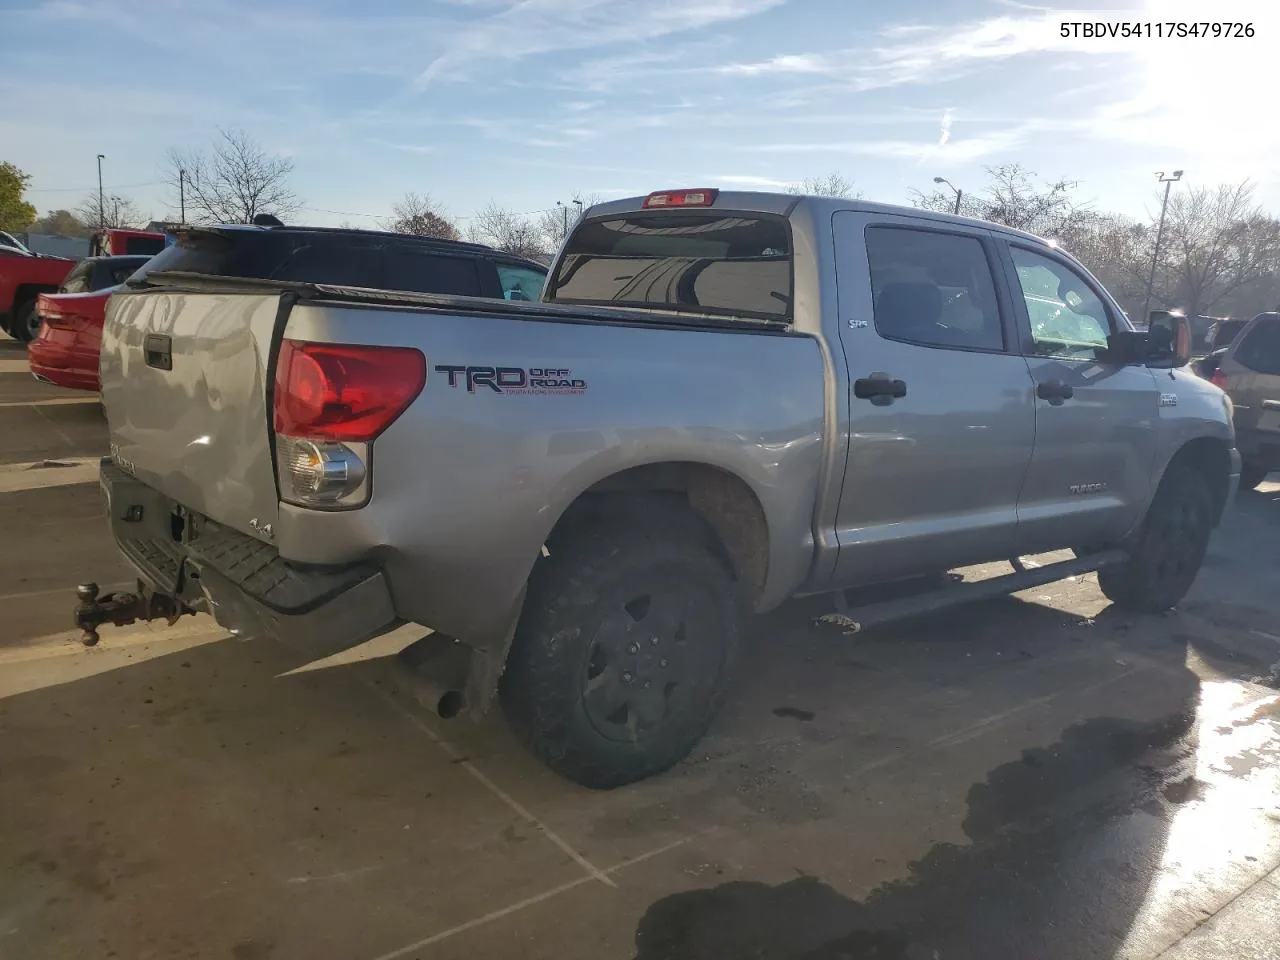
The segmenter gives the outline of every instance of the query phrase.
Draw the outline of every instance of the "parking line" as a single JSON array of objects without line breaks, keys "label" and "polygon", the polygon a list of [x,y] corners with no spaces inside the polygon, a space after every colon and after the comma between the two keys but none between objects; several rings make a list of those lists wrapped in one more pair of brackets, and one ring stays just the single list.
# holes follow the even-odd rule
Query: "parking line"
[{"label": "parking line", "polygon": [[100,403],[100,398],[96,395],[90,395],[83,397],[54,397],[37,400],[11,401],[0,401],[0,408],[29,407],[36,407],[62,405]]},{"label": "parking line", "polygon": [[[583,885],[591,881],[593,877],[583,876],[495,911],[473,919],[421,940],[381,955],[374,960],[393,960],[462,933],[479,927]],[[692,838],[686,837],[612,866],[603,872],[610,874],[660,855],[688,842]]]},{"label": "parking line", "polygon": [[594,879],[610,887],[617,887],[607,874],[589,861],[561,837],[502,789],[465,757],[450,743],[442,738],[425,722],[372,682],[366,680],[362,682],[395,711],[424,733],[454,761],[519,816],[535,827],[587,872],[588,876],[583,879]]},{"label": "parking line", "polygon": [[41,461],[0,465],[0,493],[10,493],[42,488],[98,482],[100,456],[57,458]]}]

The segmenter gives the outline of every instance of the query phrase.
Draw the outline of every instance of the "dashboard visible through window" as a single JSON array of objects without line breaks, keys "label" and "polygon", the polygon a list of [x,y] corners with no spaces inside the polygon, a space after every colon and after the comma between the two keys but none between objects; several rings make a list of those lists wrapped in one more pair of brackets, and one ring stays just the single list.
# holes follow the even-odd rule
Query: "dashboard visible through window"
[{"label": "dashboard visible through window", "polygon": [[1027,310],[1034,352],[1037,356],[1090,361],[1098,359],[1106,349],[1113,329],[1108,309],[1082,275],[1059,261],[1019,246],[1011,246],[1010,250]]}]

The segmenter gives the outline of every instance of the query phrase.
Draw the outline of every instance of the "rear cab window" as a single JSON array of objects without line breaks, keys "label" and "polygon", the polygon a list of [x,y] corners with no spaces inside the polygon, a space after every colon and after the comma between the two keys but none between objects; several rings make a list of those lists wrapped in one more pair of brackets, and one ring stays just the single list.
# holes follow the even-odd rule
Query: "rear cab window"
[{"label": "rear cab window", "polygon": [[547,282],[546,300],[559,303],[621,307],[786,322],[792,318],[793,252],[789,222],[781,216],[714,210],[663,210],[623,214],[585,222],[572,232],[553,276]]}]

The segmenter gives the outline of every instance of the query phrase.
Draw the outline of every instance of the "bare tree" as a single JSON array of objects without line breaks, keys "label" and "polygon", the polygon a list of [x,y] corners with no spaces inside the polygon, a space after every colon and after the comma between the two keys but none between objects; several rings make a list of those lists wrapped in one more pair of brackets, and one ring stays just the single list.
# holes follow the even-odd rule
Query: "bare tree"
[{"label": "bare tree", "polygon": [[823,176],[806,178],[788,190],[790,194],[849,199],[858,199],[862,198],[862,193],[854,189],[853,181],[848,179],[838,172],[833,172]]},{"label": "bare tree", "polygon": [[544,238],[539,225],[522,215],[500,206],[495,201],[491,201],[473,217],[467,231],[467,236],[471,241],[484,244],[514,255],[532,259],[545,258],[547,251]]},{"label": "bare tree", "polygon": [[1253,198],[1254,187],[1248,181],[1235,185],[1193,188],[1178,192],[1169,201],[1165,232],[1167,243],[1162,249],[1161,262],[1153,295],[1168,305],[1182,307],[1190,317],[1205,314],[1233,293],[1262,276],[1275,273],[1280,259],[1280,222],[1264,214]]},{"label": "bare tree", "polygon": [[[1035,173],[1014,162],[997,167],[986,167],[987,183],[982,191],[962,194],[960,214],[989,221],[1057,240],[1076,228],[1092,214],[1087,206],[1077,203],[1074,198],[1077,182],[1064,179],[1041,183],[1035,183]],[[921,208],[950,213],[955,209],[955,195],[948,191],[934,190],[928,193],[915,191],[912,200],[914,205]]]},{"label": "bare tree", "polygon": [[75,216],[90,229],[97,229],[100,225],[107,228],[138,228],[147,220],[136,205],[130,199],[117,195],[108,195],[103,198],[100,217],[99,196],[95,193],[85,198],[75,211]]},{"label": "bare tree", "polygon": [[601,202],[603,198],[597,194],[585,194],[576,191],[570,200],[541,212],[538,218],[537,224],[544,238],[546,250],[553,251],[559,248],[582,214],[590,207]]},{"label": "bare tree", "polygon": [[294,167],[293,161],[287,157],[271,155],[241,130],[219,130],[218,136],[207,151],[169,151],[164,179],[172,188],[175,209],[177,205],[180,176],[184,182],[185,196],[190,219],[196,222],[248,223],[258,214],[270,214],[283,219],[300,210],[301,202],[287,184]]},{"label": "bare tree", "polygon": [[460,239],[459,231],[447,214],[429,195],[409,192],[392,207],[392,217],[383,224],[385,229],[398,233],[452,240]]}]

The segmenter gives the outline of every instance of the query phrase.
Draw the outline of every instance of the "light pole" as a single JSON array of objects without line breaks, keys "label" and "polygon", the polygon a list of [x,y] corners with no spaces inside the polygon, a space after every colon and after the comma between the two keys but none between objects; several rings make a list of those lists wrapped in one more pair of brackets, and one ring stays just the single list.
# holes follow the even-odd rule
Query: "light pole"
[{"label": "light pole", "polygon": [[567,237],[568,229],[568,206],[561,201],[556,201],[556,205],[562,208],[563,220],[563,229],[562,238]]},{"label": "light pole", "polygon": [[575,199],[572,201],[577,207],[577,220],[581,221],[584,211],[584,202],[580,199]]},{"label": "light pole", "polygon": [[1158,228],[1142,315],[1142,323],[1149,323],[1149,307],[1153,291],[1154,279],[1158,263],[1168,201],[1171,187],[1173,183],[1179,181],[1183,175],[1183,170],[1177,170],[1167,177],[1163,171],[1157,172],[1158,182],[1163,182],[1165,186]]},{"label": "light pole", "polygon": [[97,158],[99,196],[99,225],[100,229],[105,228],[105,211],[103,190],[102,167],[102,162],[106,155],[98,153]]},{"label": "light pole", "polygon": [[951,183],[946,179],[942,177],[934,177],[933,180],[936,184],[944,184],[954,191],[955,195],[955,201],[953,213],[959,216],[962,195],[962,191]]},{"label": "light pole", "polygon": [[185,225],[185,170],[180,168],[179,173],[180,209],[180,223]]}]

